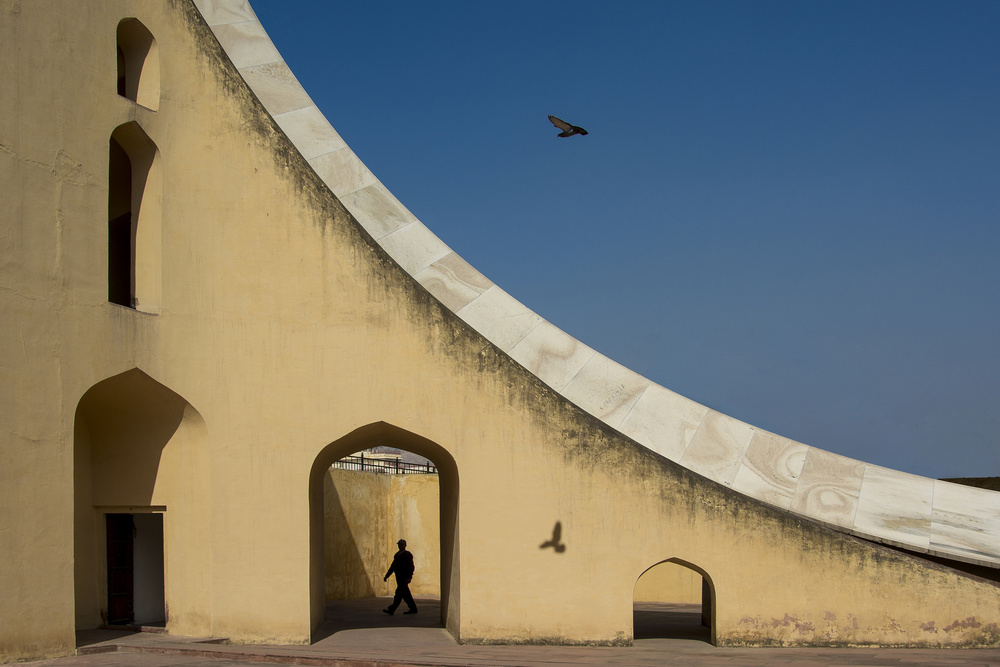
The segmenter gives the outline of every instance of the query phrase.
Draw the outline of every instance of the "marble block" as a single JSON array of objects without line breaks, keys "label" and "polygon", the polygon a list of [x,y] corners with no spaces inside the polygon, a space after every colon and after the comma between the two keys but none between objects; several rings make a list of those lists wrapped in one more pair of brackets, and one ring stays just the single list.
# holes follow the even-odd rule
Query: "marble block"
[{"label": "marble block", "polygon": [[808,446],[802,469],[789,509],[801,515],[810,517],[844,530],[849,530],[853,527],[865,466],[863,462]]},{"label": "marble block", "polygon": [[284,62],[274,62],[245,68],[239,70],[244,79],[270,114],[275,115],[313,105],[312,101]]},{"label": "marble block", "polygon": [[679,462],[709,410],[707,407],[656,384],[650,384],[638,399],[619,427],[621,432],[654,451],[675,462]]},{"label": "marble block", "polygon": [[749,445],[756,429],[750,425],[713,410],[709,410],[680,460],[681,464],[690,469],[713,480],[730,486],[741,465],[744,453]]},{"label": "marble block", "polygon": [[930,551],[941,555],[960,554],[973,562],[1000,564],[1000,493],[988,490],[935,480],[933,502],[930,544]]},{"label": "marble block", "polygon": [[733,488],[748,495],[784,509],[789,508],[804,465],[808,446],[778,435],[758,429],[755,434],[747,450],[742,463],[732,484]]},{"label": "marble block", "polygon": [[415,221],[382,238],[378,241],[382,246],[408,273],[412,275],[422,270],[451,252],[449,248],[420,221]]},{"label": "marble block", "polygon": [[563,396],[591,414],[613,427],[617,428],[651,382],[647,379],[601,354],[594,354],[590,359],[562,391]]},{"label": "marble block", "polygon": [[543,321],[510,350],[511,356],[549,386],[557,391],[561,391],[594,355],[595,351],[547,321]]},{"label": "marble block", "polygon": [[308,160],[327,153],[346,147],[346,143],[329,123],[315,104],[310,106],[276,115],[274,119],[303,156]]},{"label": "marble block", "polygon": [[414,275],[417,280],[447,307],[454,312],[457,312],[491,287],[493,283],[476,270],[456,253],[451,252]]},{"label": "marble block", "polygon": [[925,550],[929,548],[934,480],[866,463],[854,524],[854,534],[873,538],[892,544],[918,548]]},{"label": "marble block", "polygon": [[380,182],[338,198],[361,225],[377,240],[416,220],[416,219]]},{"label": "marble block", "polygon": [[258,20],[250,5],[248,0],[193,0],[196,6],[209,26],[217,26],[232,23]]},{"label": "marble block", "polygon": [[331,189],[335,195],[342,199],[346,195],[370,186],[378,182],[376,178],[350,148],[346,147],[317,156],[309,160],[310,165]]},{"label": "marble block", "polygon": [[283,61],[277,49],[271,41],[261,24],[255,21],[245,21],[215,26],[213,30],[220,43],[235,66],[239,69],[262,64]]},{"label": "marble block", "polygon": [[542,322],[542,318],[498,287],[494,285],[457,312],[465,321],[503,351],[508,352],[533,329]]}]

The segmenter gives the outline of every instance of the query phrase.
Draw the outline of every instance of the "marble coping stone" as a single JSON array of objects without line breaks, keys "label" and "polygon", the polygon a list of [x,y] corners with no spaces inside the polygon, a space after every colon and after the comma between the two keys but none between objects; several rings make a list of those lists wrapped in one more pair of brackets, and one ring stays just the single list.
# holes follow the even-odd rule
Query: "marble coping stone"
[{"label": "marble coping stone", "polygon": [[456,253],[452,252],[442,257],[414,275],[417,280],[447,307],[456,313],[473,301],[494,284],[490,281]]},{"label": "marble coping stone", "polygon": [[340,200],[360,224],[376,241],[415,221],[416,217],[397,200],[379,181],[359,190],[339,197]]},{"label": "marble coping stone", "polygon": [[865,466],[863,462],[808,446],[799,478],[788,509],[797,514],[814,519],[840,530],[850,531],[854,525]]},{"label": "marble coping stone", "polygon": [[933,506],[931,520],[929,553],[946,556],[955,552],[964,553],[976,563],[997,566],[1000,562],[1000,493],[956,484],[935,479],[933,490]]},{"label": "marble coping stone", "polygon": [[195,4],[208,25],[214,28],[221,25],[247,21],[259,21],[252,9],[248,0],[195,0]]},{"label": "marble coping stone", "polygon": [[281,62],[281,56],[258,21],[251,20],[241,22],[221,24],[214,27],[215,35],[233,63],[238,69],[275,62]]},{"label": "marble coping stone", "polygon": [[625,433],[644,446],[675,462],[680,461],[709,409],[694,401],[654,383],[650,383],[621,423],[619,430]]},{"label": "marble coping stone", "polygon": [[373,185],[378,182],[374,175],[353,152],[350,148],[345,146],[341,148],[321,154],[309,160],[310,164],[316,172],[339,198],[343,197]]},{"label": "marble coping stone", "polygon": [[273,116],[280,128],[299,150],[306,159],[315,167],[313,160],[321,156],[347,147],[346,143],[329,123],[320,110],[314,104]]},{"label": "marble coping stone", "polygon": [[599,353],[595,353],[564,388],[561,394],[591,414],[599,418],[612,427],[618,428],[628,415],[648,387],[652,384],[649,380]]},{"label": "marble coping stone", "polygon": [[239,72],[269,113],[273,116],[313,105],[312,100],[301,86],[288,66],[282,61],[278,61],[242,68]]},{"label": "marble coping stone", "polygon": [[595,351],[548,322],[543,320],[509,350],[508,354],[549,386],[557,391],[562,391],[594,355]]},{"label": "marble coping stone", "polygon": [[929,548],[930,538],[934,480],[866,463],[859,496],[853,533],[859,535],[902,546],[911,547],[925,552]]},{"label": "marble coping stone", "polygon": [[542,318],[494,284],[457,312],[460,317],[483,335],[501,350],[508,352],[532,330],[542,322]]},{"label": "marble coping stone", "polygon": [[703,418],[695,434],[680,460],[680,464],[714,481],[731,486],[740,468],[756,429],[750,425],[713,410],[709,410]]},{"label": "marble coping stone", "polygon": [[454,255],[453,251],[421,223],[417,220],[381,238],[379,243],[410,275],[414,275],[429,267],[435,262],[449,255]]},{"label": "marble coping stone", "polygon": [[789,509],[801,475],[809,448],[805,445],[781,436],[758,429],[754,434],[732,484],[732,488],[745,494],[762,500],[783,509]]},{"label": "marble coping stone", "polygon": [[285,134],[356,219],[406,271],[462,319],[563,396],[642,445],[717,482],[782,509],[862,537],[962,561],[1000,568],[1000,493],[937,481],[860,462],[769,433],[710,409],[654,383],[602,355],[544,320],[469,265],[406,209],[351,150],[302,88],[259,22],[247,0],[193,0],[238,71]]}]

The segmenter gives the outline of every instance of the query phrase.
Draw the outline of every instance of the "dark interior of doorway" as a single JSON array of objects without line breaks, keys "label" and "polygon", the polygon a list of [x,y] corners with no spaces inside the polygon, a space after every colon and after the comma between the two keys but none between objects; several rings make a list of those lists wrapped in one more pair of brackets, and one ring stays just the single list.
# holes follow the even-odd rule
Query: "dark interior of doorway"
[{"label": "dark interior of doorway", "polygon": [[711,591],[707,582],[702,579],[702,603],[633,602],[633,632],[635,640],[648,639],[682,639],[700,641],[711,643]]},{"label": "dark interior of doorway", "polygon": [[107,551],[107,583],[108,601],[107,624],[116,626],[163,627],[166,621],[164,583],[163,535],[163,515],[159,513],[108,513],[106,517]]}]

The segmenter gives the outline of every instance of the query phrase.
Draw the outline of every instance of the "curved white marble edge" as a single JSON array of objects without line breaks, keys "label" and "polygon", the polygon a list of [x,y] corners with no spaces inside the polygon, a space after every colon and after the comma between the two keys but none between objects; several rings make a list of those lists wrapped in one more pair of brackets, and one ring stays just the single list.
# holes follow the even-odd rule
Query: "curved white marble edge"
[{"label": "curved white marble edge", "polygon": [[1000,567],[1000,493],[933,480],[857,461],[778,436],[719,413],[661,387],[591,349],[537,315],[479,273],[424,226],[382,184],[343,141],[292,74],[246,0],[193,0],[239,72],[283,131],[356,219],[408,273],[471,326],[572,402],[639,443],[708,478],[777,507],[859,536],[914,551],[991,567]]}]

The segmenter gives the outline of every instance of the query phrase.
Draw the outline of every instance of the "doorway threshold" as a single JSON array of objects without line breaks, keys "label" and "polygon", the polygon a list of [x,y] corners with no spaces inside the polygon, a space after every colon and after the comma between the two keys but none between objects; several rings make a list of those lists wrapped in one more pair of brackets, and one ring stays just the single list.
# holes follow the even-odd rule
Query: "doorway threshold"
[{"label": "doorway threshold", "polygon": [[126,632],[141,633],[152,633],[167,634],[165,622],[153,623],[147,624],[102,624],[98,629],[107,630],[114,630]]}]

